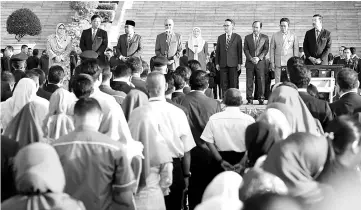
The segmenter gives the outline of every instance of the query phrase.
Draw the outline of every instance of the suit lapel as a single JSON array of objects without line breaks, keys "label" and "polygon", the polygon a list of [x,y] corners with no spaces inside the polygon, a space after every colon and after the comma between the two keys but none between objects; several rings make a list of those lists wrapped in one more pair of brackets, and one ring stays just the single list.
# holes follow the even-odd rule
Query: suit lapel
[{"label": "suit lapel", "polygon": [[251,46],[250,47],[251,50],[253,46],[254,51],[255,49],[256,51],[256,47],[254,43],[253,33],[248,36],[249,37],[248,40],[249,38],[248,42],[249,42]]},{"label": "suit lapel", "polygon": [[233,32],[231,38],[231,39],[229,43],[228,48],[231,46],[235,38],[235,34]]}]

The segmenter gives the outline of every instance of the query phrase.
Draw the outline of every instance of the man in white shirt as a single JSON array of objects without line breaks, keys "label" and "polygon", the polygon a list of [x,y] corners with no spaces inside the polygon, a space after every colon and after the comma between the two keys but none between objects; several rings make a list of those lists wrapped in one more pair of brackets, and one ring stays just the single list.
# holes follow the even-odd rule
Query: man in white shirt
[{"label": "man in white shirt", "polygon": [[[146,86],[150,96],[149,103],[134,109],[130,116],[129,123],[131,130],[133,130],[131,126],[136,122],[138,123],[143,120],[151,114],[152,116],[156,116],[158,125],[152,127],[159,127],[159,132],[165,140],[173,159],[173,183],[170,188],[170,194],[165,197],[165,201],[167,209],[180,210],[182,201],[183,190],[188,188],[190,173],[190,152],[196,145],[185,113],[179,108],[167,102],[165,96],[165,91],[167,88],[164,75],[159,72],[151,72],[147,78]],[[149,136],[149,138],[154,138],[154,136]]]},{"label": "man in white shirt", "polygon": [[242,100],[241,91],[235,88],[231,88],[225,92],[223,104],[224,103],[226,106],[225,110],[211,116],[200,138],[205,141],[215,159],[221,165],[220,172],[223,170],[227,171],[236,169],[233,167],[240,162],[244,155],[246,150],[245,141],[245,136],[246,128],[251,124],[255,122],[254,118],[244,113],[239,109],[242,104]]}]

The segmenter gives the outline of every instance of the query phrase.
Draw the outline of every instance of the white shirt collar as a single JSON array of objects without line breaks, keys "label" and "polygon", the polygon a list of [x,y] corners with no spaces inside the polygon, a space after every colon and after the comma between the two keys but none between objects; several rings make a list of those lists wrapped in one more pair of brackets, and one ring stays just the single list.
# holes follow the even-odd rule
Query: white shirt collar
[{"label": "white shirt collar", "polygon": [[305,88],[298,88],[298,92],[307,92],[307,89]]},{"label": "white shirt collar", "polygon": [[151,97],[150,99],[149,97],[149,102],[156,101],[166,101],[166,98],[164,97]]},{"label": "white shirt collar", "polygon": [[346,92],[340,95],[340,98],[349,93],[358,93],[357,89],[353,89],[351,90]]},{"label": "white shirt collar", "polygon": [[224,110],[227,111],[233,112],[236,111],[241,111],[240,108],[241,107],[236,106],[238,107],[234,106],[226,106]]},{"label": "white shirt collar", "polygon": [[234,32],[232,32],[228,34],[226,32],[226,39],[228,35],[232,36],[232,33]]},{"label": "white shirt collar", "polygon": [[183,89],[179,89],[181,90],[176,90],[173,92],[179,92],[183,93]]},{"label": "white shirt collar", "polygon": [[204,94],[205,90],[201,91],[203,90],[192,90],[189,92],[199,92]]},{"label": "white shirt collar", "polygon": [[130,83],[129,79],[123,78],[114,78],[113,81],[127,82],[125,83],[129,84]]}]

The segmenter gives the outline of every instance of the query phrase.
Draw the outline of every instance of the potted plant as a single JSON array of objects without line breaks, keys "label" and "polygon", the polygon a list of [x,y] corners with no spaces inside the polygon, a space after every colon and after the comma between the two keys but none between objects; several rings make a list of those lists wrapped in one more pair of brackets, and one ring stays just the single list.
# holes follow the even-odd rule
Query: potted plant
[{"label": "potted plant", "polygon": [[10,34],[15,34],[15,38],[19,43],[25,35],[35,36],[40,34],[42,29],[40,21],[36,14],[31,11],[31,10],[26,8],[22,8],[15,11],[8,17],[6,25],[7,32]]}]

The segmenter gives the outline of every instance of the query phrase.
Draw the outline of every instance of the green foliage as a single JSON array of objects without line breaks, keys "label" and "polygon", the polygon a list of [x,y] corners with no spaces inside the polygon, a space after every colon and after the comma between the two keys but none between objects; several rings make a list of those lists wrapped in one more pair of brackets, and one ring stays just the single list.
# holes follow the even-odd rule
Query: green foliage
[{"label": "green foliage", "polygon": [[96,14],[100,16],[101,16],[102,20],[102,22],[112,22],[114,19],[115,15],[115,11],[111,10],[97,10],[93,13]]},{"label": "green foliage", "polygon": [[36,14],[31,11],[31,10],[26,8],[22,8],[15,11],[8,17],[6,25],[7,32],[10,34],[15,34],[15,40],[20,41],[22,37],[26,35],[35,36],[40,34],[42,29],[41,23],[39,19]]},{"label": "green foliage", "polygon": [[102,10],[116,10],[117,6],[117,4],[113,3],[112,4],[106,3],[99,3],[98,7],[95,9]]},{"label": "green foliage", "polygon": [[98,1],[71,1],[70,3],[70,7],[74,10],[78,12],[81,15],[85,15],[89,13],[93,10],[98,7],[99,3]]}]

